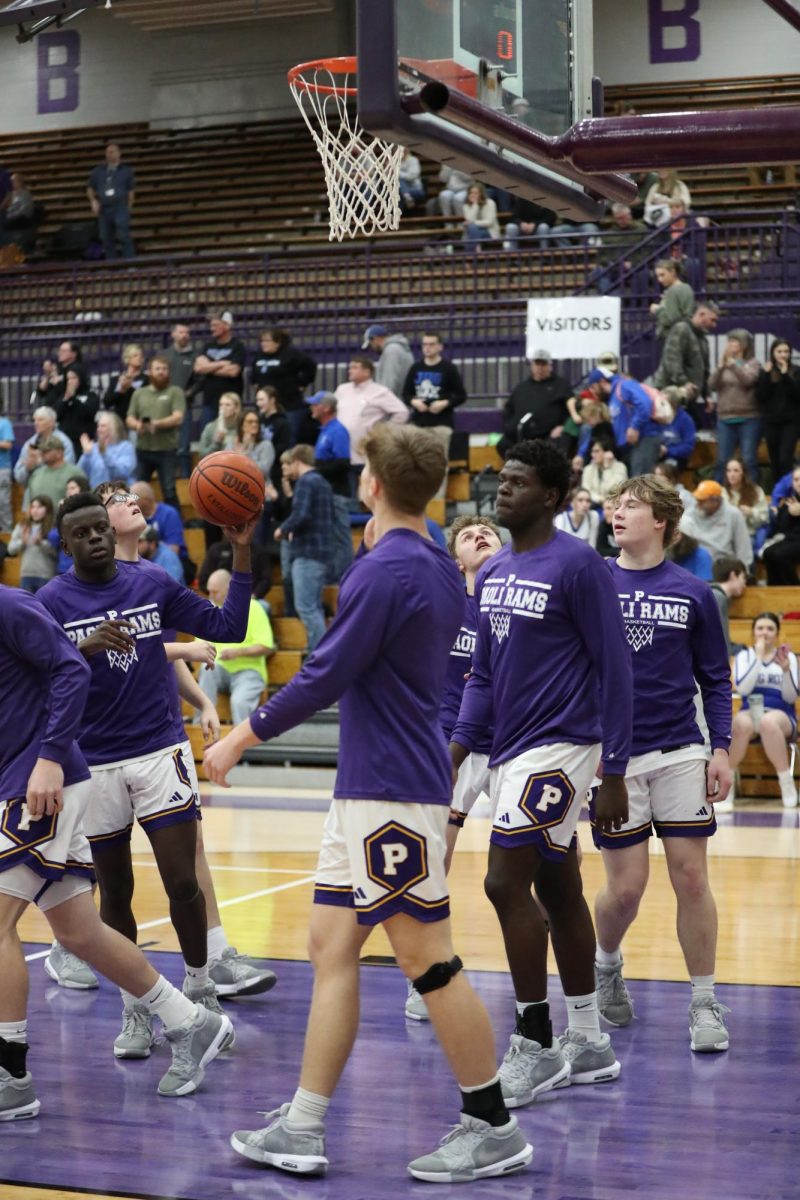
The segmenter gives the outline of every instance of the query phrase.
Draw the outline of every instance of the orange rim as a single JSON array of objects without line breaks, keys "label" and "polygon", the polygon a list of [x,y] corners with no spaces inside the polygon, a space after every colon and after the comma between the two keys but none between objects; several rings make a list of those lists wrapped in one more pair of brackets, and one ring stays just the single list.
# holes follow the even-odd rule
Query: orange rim
[{"label": "orange rim", "polygon": [[289,84],[309,91],[324,94],[357,97],[357,87],[318,84],[312,79],[307,79],[303,76],[321,70],[327,70],[331,76],[340,75],[355,75],[357,71],[357,58],[353,56],[313,60],[297,65],[289,71],[287,76]]}]

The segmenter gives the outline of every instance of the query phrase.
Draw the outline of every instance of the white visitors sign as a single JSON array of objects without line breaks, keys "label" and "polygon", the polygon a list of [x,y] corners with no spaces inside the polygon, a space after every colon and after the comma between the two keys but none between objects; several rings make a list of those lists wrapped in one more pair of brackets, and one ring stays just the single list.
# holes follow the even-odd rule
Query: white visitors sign
[{"label": "white visitors sign", "polygon": [[582,297],[573,297],[529,299],[528,304],[526,340],[526,356],[531,359],[538,350],[548,350],[554,360],[571,359],[590,359],[609,351],[620,354],[621,342],[621,299],[617,297]]}]

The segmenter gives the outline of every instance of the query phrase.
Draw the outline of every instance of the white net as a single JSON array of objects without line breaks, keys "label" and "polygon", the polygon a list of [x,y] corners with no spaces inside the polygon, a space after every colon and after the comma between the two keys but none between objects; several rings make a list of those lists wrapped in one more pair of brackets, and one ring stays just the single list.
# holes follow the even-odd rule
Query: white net
[{"label": "white net", "polygon": [[329,208],[330,240],[342,241],[344,237],[397,230],[401,221],[399,171],[404,147],[371,136],[361,128],[355,109],[355,75],[335,73],[320,64],[311,64],[289,80],[291,91],[316,144],[324,168]]},{"label": "white net", "polygon": [[125,653],[119,651],[108,649],[106,651],[107,658],[109,665],[112,669],[118,668],[122,670],[126,673],[135,660],[138,662],[138,657],[135,647],[130,651]]},{"label": "white net", "polygon": [[626,627],[627,640],[636,653],[644,647],[652,645],[654,629],[654,625],[644,625],[636,623],[628,623]]},{"label": "white net", "polygon": [[509,630],[511,613],[498,610],[490,612],[490,624],[492,631],[498,642],[502,642],[503,639],[508,636]]}]

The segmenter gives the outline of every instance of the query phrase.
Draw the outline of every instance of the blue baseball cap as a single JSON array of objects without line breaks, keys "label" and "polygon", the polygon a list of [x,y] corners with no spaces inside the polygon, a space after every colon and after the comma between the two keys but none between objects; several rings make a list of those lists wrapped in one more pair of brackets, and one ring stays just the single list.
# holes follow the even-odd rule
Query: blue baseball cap
[{"label": "blue baseball cap", "polygon": [[387,329],[382,324],[374,324],[367,327],[362,344],[362,350],[368,349],[370,342],[373,337],[386,337],[388,333]]},{"label": "blue baseball cap", "polygon": [[592,370],[586,381],[587,386],[590,386],[598,382],[605,381],[610,381],[613,377],[614,373],[607,369],[598,367]]},{"label": "blue baseball cap", "polygon": [[305,398],[305,403],[310,406],[321,404],[326,404],[332,407],[337,407],[337,402],[336,397],[332,392],[321,390]]}]

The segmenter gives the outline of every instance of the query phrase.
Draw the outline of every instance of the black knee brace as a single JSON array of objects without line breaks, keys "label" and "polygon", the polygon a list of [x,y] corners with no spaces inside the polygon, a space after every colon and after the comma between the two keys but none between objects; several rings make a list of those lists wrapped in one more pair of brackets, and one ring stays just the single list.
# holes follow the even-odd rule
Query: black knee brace
[{"label": "black knee brace", "polygon": [[189,905],[195,903],[201,892],[199,885],[195,885],[194,889],[191,895],[187,894],[192,884],[177,887],[173,893],[169,895],[169,900],[171,904]]},{"label": "black knee brace", "polygon": [[423,975],[413,981],[413,985],[419,994],[423,995],[442,988],[448,985],[450,981],[463,967],[462,959],[455,955],[449,962],[434,963]]}]

